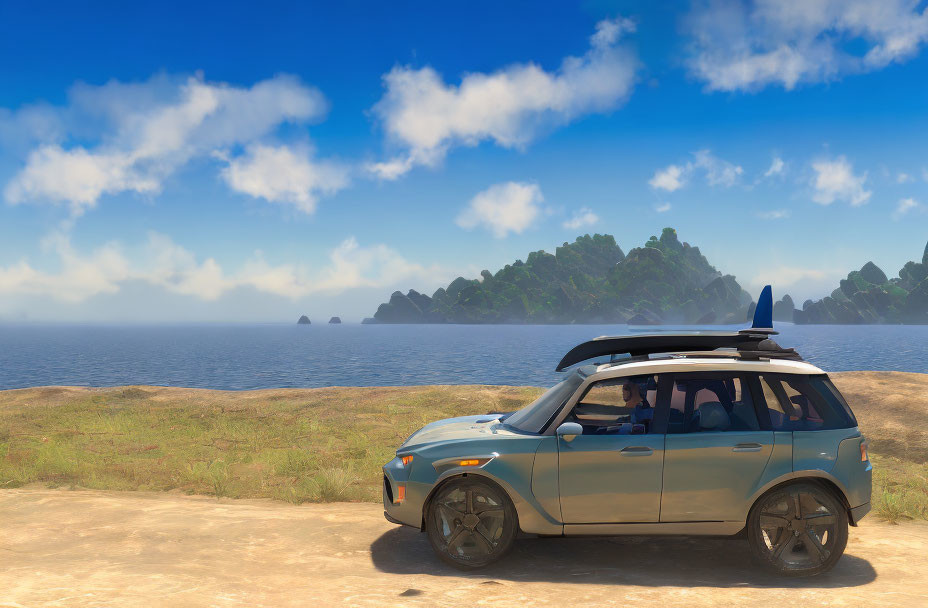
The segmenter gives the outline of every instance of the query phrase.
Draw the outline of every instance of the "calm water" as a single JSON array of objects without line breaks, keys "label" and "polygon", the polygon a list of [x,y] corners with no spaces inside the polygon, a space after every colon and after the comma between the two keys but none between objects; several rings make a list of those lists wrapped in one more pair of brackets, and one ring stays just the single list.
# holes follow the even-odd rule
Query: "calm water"
[{"label": "calm water", "polygon": [[[280,387],[314,387],[346,385],[471,384],[550,385],[560,376],[552,370],[564,353],[578,343],[599,335],[629,333],[627,326],[456,326],[346,325],[257,325],[241,326],[0,326],[0,389],[47,385],[75,385],[104,386],[134,384],[197,387],[233,390]],[[928,326],[798,326],[779,324],[778,343],[796,348],[806,359],[828,371],[881,370],[928,372]]]}]

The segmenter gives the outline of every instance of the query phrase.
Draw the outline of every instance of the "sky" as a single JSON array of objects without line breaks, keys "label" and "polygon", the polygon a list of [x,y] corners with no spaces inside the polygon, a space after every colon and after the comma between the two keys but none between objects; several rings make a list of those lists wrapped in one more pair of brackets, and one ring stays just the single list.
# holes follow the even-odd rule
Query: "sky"
[{"label": "sky", "polygon": [[920,260],[928,237],[928,2],[849,0],[718,2],[564,2],[122,3],[110,2],[0,3],[0,322],[292,322],[305,313],[316,323],[337,315],[350,322],[369,316],[396,289],[429,293],[459,276],[471,278],[588,233],[611,233],[626,253],[668,225],[754,294],[766,283],[799,301],[826,296],[848,272],[871,260],[893,277],[907,260]]}]

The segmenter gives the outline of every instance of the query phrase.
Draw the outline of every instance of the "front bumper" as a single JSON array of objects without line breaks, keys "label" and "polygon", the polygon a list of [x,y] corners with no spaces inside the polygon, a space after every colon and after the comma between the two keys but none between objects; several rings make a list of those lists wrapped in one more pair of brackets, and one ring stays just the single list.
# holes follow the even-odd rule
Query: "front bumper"
[{"label": "front bumper", "polygon": [[[385,518],[392,523],[412,526],[421,530],[423,521],[423,512],[422,508],[429,489],[429,485],[411,481],[410,476],[410,468],[403,466],[401,458],[396,457],[383,467],[383,486],[382,491]],[[399,486],[403,486],[405,493],[403,500],[399,501],[400,492]]]},{"label": "front bumper", "polygon": [[868,502],[864,504],[857,507],[851,508],[849,511],[850,517],[850,521],[851,525],[856,526],[861,519],[870,512],[872,503]]},{"label": "front bumper", "polygon": [[394,518],[385,509],[384,514],[384,516],[387,521],[394,524],[403,525],[408,525],[403,522]]}]

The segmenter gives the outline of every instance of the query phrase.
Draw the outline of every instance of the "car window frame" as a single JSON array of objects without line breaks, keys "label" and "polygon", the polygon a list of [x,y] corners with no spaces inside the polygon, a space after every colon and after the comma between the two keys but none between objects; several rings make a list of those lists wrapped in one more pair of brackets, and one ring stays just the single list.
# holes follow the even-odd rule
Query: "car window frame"
[{"label": "car window frame", "polygon": [[[774,431],[770,415],[770,411],[763,388],[761,384],[761,372],[752,371],[745,374],[748,378],[749,385],[755,405],[755,411],[762,431]],[[779,402],[779,396],[774,393]],[[772,386],[770,390],[774,390]]]},{"label": "car window frame", "polygon": [[[826,390],[832,391],[833,395],[837,388],[832,389],[828,385],[833,383],[827,374],[768,372],[751,372],[755,377],[756,386],[755,390],[765,404],[762,424],[766,424],[768,429],[777,432],[796,432],[796,430],[774,430],[761,383],[761,375],[776,381],[775,385],[768,383],[772,391],[777,398],[781,409],[785,413],[796,412],[795,406],[788,398],[782,386],[785,378],[799,378],[808,383],[812,389],[811,394],[812,404],[819,413],[833,410],[832,405],[822,401],[825,399],[812,384],[812,380],[816,378],[827,380],[824,386]],[[845,427],[811,429],[802,432],[812,432],[828,430],[837,430],[845,428],[855,428],[857,421],[853,412],[841,394],[840,400],[836,394],[834,397],[841,408],[839,415],[844,415],[847,419],[849,426]]]},{"label": "car window frame", "polygon": [[[666,436],[681,436],[699,433],[693,432],[676,433],[670,434],[666,432],[669,425],[669,416],[671,397],[674,386],[678,378],[691,378],[695,376],[699,379],[714,380],[722,380],[733,377],[737,377],[741,384],[742,396],[746,393],[750,396],[759,428],[755,430],[737,431],[717,431],[721,432],[762,432],[770,430],[769,413],[766,408],[766,400],[763,401],[765,405],[763,409],[766,417],[766,429],[764,419],[759,411],[760,408],[750,376],[752,372],[734,369],[735,370],[708,370],[675,372],[662,374],[668,376],[667,385],[665,392],[666,403],[663,412],[663,426]],[[656,411],[655,417],[661,412]]]},{"label": "car window frame", "polygon": [[[667,419],[667,410],[669,406],[669,398],[666,392],[671,385],[667,384],[666,378],[670,376],[671,372],[653,372],[649,373],[638,370],[622,370],[630,373],[602,375],[590,374],[555,416],[548,423],[541,435],[555,435],[557,429],[569,415],[585,395],[590,386],[604,380],[618,380],[645,375],[653,375],[658,377],[657,402],[651,406],[655,409],[647,436],[666,435]],[[631,435],[600,435],[604,437],[614,436],[619,437],[627,437]]]}]

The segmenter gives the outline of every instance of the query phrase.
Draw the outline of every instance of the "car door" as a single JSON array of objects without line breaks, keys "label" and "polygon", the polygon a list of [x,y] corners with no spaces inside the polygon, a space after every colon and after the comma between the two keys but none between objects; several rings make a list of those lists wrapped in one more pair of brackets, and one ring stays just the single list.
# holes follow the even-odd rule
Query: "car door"
[{"label": "car door", "polygon": [[660,522],[711,521],[733,521],[743,517],[746,502],[762,483],[764,472],[773,450],[774,432],[762,429],[746,376],[734,372],[712,373],[672,374],[668,422],[665,446]]},{"label": "car door", "polygon": [[[581,423],[585,433],[567,438],[557,437],[559,490],[563,522],[569,524],[602,523],[659,522],[664,442],[663,433],[618,434],[629,430],[622,418],[630,408],[623,408],[620,401],[623,384],[611,380],[592,384],[564,420]],[[655,402],[657,389],[653,377],[638,376],[630,380]],[[605,415],[610,407],[616,408],[616,420],[608,420]],[[615,399],[602,399],[610,390],[616,391]]]}]

